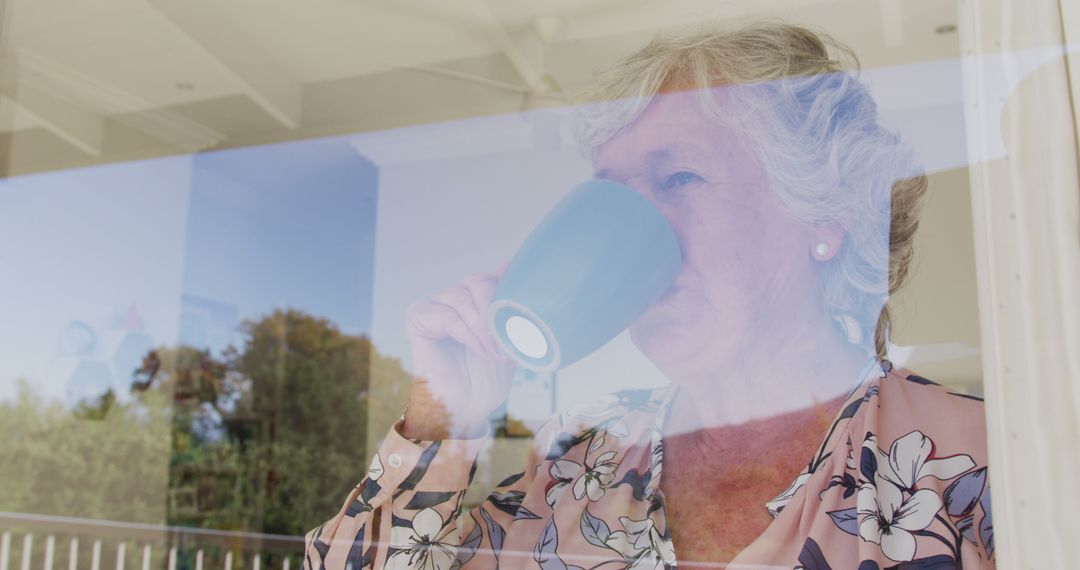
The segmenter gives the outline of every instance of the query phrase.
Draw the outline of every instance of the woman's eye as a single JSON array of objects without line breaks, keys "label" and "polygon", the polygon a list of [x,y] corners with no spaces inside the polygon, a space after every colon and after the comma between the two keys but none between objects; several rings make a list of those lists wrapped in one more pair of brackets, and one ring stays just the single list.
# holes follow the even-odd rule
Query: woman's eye
[{"label": "woman's eye", "polygon": [[702,181],[701,177],[693,173],[685,171],[680,171],[669,176],[662,184],[662,189],[667,190],[676,189],[695,182]]}]

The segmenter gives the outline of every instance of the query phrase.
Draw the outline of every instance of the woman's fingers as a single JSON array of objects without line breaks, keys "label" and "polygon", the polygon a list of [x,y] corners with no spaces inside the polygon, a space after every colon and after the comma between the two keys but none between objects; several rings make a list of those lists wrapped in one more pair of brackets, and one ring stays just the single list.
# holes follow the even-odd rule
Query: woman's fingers
[{"label": "woman's fingers", "polygon": [[490,351],[478,335],[468,326],[460,313],[452,306],[433,300],[425,300],[412,304],[406,312],[406,329],[409,334],[430,340],[443,340],[449,338],[480,354],[490,355]]},{"label": "woman's fingers", "polygon": [[413,304],[405,311],[406,331],[412,344],[414,370],[419,381],[414,385],[409,408],[412,420],[406,422],[406,428],[425,435],[448,433],[472,434],[477,426],[486,425],[488,415],[504,401],[513,375],[513,361],[500,350],[490,326],[487,312],[498,281],[498,275],[481,273],[468,276],[461,283]]},{"label": "woman's fingers", "polygon": [[489,356],[494,354],[494,344],[488,331],[488,326],[486,322],[486,311],[480,310],[481,305],[486,309],[486,304],[482,305],[477,304],[469,288],[463,284],[433,295],[432,300],[451,307],[458,313],[460,317],[487,349],[484,353]]},{"label": "woman's fingers", "polygon": [[487,357],[500,359],[506,356],[499,348],[488,320],[488,308],[493,298],[499,275],[505,270],[510,262],[505,262],[493,274],[476,273],[466,276],[460,284],[438,292],[427,299],[413,304],[406,312],[407,333],[431,340],[452,339]]},{"label": "woman's fingers", "polygon": [[486,319],[486,310],[480,310],[481,305],[486,309],[487,303],[477,304],[470,288],[464,285],[460,285],[436,294],[432,298],[433,302],[441,303],[454,309],[459,316],[485,348],[482,354],[489,357],[494,357],[498,353],[488,327]]},{"label": "woman's fingers", "polygon": [[480,318],[479,324],[482,328],[483,337],[488,340],[496,355],[503,355],[499,348],[489,316],[489,308],[492,301],[497,283],[497,278],[492,274],[476,273],[468,276],[464,279],[463,284],[470,294],[474,306]]},{"label": "woman's fingers", "polygon": [[482,312],[486,313],[487,306],[492,300],[498,280],[497,275],[481,273],[474,273],[465,277],[462,284],[469,290],[478,306],[483,308]]}]

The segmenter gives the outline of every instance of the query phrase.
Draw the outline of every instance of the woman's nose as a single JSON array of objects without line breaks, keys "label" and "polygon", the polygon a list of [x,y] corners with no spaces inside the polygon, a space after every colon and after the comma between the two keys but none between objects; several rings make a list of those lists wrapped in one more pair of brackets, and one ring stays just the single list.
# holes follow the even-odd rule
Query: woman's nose
[{"label": "woman's nose", "polygon": [[628,187],[644,197],[655,205],[659,210],[664,211],[664,207],[657,198],[657,194],[654,190],[651,177],[645,173],[638,174],[634,173],[620,173],[610,170],[605,170],[598,172],[598,178],[616,182]]},{"label": "woman's nose", "polygon": [[664,217],[672,227],[676,234],[682,247],[682,237],[681,226],[677,209],[673,205],[660,200],[648,176],[614,176],[606,173],[599,178],[620,183],[636,192],[651,202]]},{"label": "woman's nose", "polygon": [[653,185],[648,178],[643,177],[641,178],[629,178],[618,181],[633,190],[651,202],[660,212],[678,233],[679,227],[679,220],[678,211],[673,204],[661,200]]}]

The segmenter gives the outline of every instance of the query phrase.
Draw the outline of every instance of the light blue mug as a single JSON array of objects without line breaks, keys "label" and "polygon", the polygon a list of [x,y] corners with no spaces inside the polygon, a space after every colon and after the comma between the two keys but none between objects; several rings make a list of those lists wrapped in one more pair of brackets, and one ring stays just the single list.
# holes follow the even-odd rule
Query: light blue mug
[{"label": "light blue mug", "polygon": [[625,185],[605,180],[591,180],[578,185],[544,217],[517,251],[497,285],[487,316],[501,346],[522,367],[537,372],[549,372],[565,367],[600,348],[633,323],[666,292],[681,269],[682,257],[675,233],[661,213],[648,199]]}]

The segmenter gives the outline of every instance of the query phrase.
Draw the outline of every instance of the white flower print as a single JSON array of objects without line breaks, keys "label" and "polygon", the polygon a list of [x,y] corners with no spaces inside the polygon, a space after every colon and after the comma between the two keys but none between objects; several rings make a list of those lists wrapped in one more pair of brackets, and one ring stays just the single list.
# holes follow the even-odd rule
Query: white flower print
[{"label": "white flower print", "polygon": [[442,570],[450,568],[456,557],[460,540],[456,525],[447,526],[438,512],[432,508],[427,508],[418,512],[412,521],[412,527],[395,526],[391,529],[390,540],[391,544],[390,549],[391,553],[384,568],[398,570]]},{"label": "white flower print", "polygon": [[908,490],[914,489],[916,482],[925,477],[931,476],[941,480],[951,479],[975,467],[975,463],[969,455],[959,455],[938,459],[927,459],[934,453],[934,443],[920,431],[914,431],[894,441],[887,455],[879,448],[875,436],[869,435],[862,445],[873,451],[877,457],[877,469],[880,476],[903,489]]},{"label": "white flower print", "polygon": [[920,489],[906,498],[898,486],[883,479],[880,470],[874,484],[865,483],[860,487],[857,497],[857,511],[859,519],[859,534],[864,540],[879,544],[884,555],[895,562],[912,561],[916,553],[916,540],[912,532],[922,530],[928,527],[942,506],[942,501],[935,491],[928,489]]},{"label": "white flower print", "polygon": [[579,500],[586,496],[592,501],[598,501],[603,497],[608,487],[613,483],[618,463],[614,461],[616,451],[608,451],[597,457],[592,467],[588,468],[585,474],[576,481],[573,488],[574,497]]},{"label": "white flower print", "polygon": [[546,494],[546,502],[553,510],[574,479],[580,473],[583,467],[579,464],[573,461],[560,459],[553,462],[549,470],[552,483],[548,488]]},{"label": "white flower print", "polygon": [[367,472],[367,478],[373,481],[377,481],[384,473],[384,468],[381,462],[379,455],[376,453],[373,458]]},{"label": "white flower print", "polygon": [[671,540],[662,537],[656,528],[652,519],[647,518],[643,520],[636,521],[626,517],[619,518],[625,530],[612,532],[604,542],[607,546],[621,554],[627,561],[632,562],[624,568],[631,570],[663,570],[666,565],[675,565],[675,556]]}]

